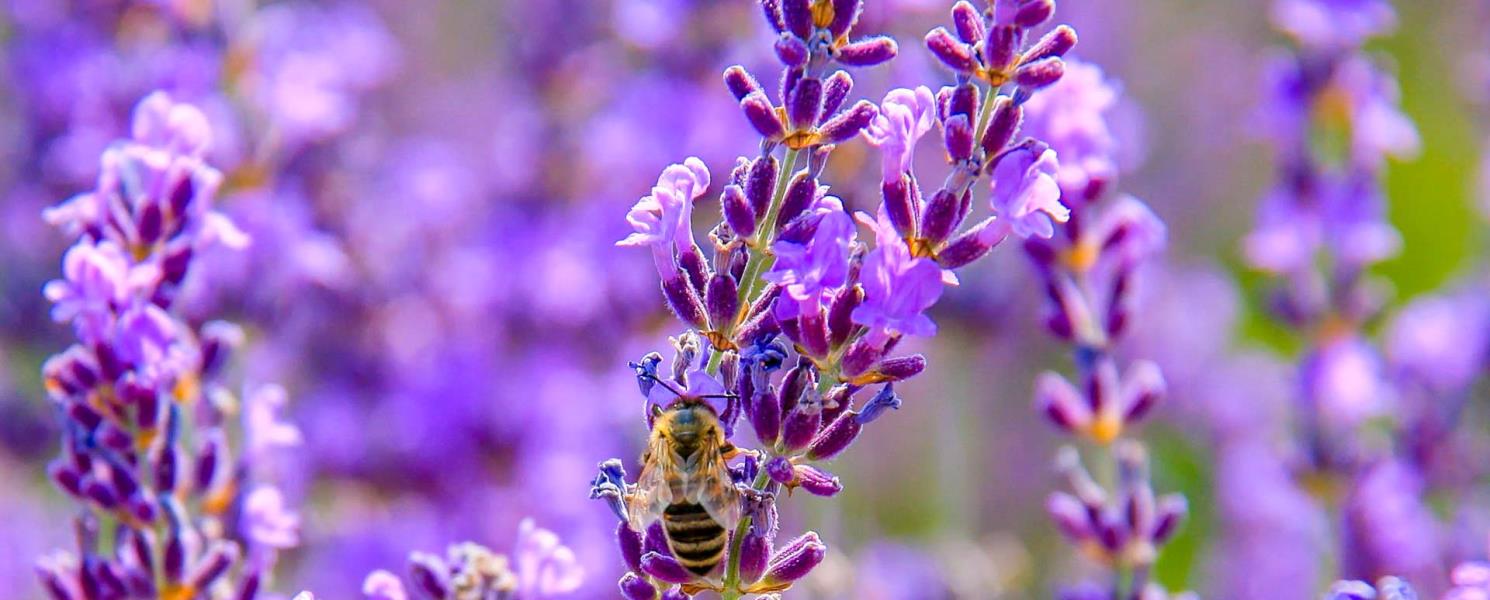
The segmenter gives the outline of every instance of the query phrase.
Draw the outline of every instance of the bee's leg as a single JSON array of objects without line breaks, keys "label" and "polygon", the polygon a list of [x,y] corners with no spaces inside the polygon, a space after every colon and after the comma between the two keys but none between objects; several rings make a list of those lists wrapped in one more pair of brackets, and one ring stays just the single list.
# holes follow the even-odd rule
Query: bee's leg
[{"label": "bee's leg", "polygon": [[723,459],[727,461],[735,458],[744,452],[730,442],[726,441],[720,449]]}]

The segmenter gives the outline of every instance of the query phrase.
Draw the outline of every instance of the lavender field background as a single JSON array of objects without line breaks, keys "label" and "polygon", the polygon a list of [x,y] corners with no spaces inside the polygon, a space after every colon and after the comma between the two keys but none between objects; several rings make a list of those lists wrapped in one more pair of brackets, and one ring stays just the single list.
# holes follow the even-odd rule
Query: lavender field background
[{"label": "lavender field background", "polygon": [[[43,367],[79,339],[79,324],[57,321],[46,288],[81,235],[42,216],[100,185],[101,154],[139,132],[135,106],[157,89],[201,111],[212,140],[200,158],[222,173],[212,208],[245,235],[247,247],[204,244],[169,299],[171,316],[228,355],[221,365],[201,363],[205,395],[250,433],[230,436],[234,463],[256,482],[228,493],[244,506],[225,520],[248,540],[230,577],[261,576],[259,597],[380,598],[363,585],[380,568],[404,576],[411,555],[471,540],[512,558],[519,598],[614,598],[627,565],[616,552],[617,516],[590,496],[598,462],[621,456],[631,469],[645,442],[635,370],[627,366],[684,331],[667,307],[648,252],[615,244],[633,232],[626,215],[669,165],[697,155],[714,175],[693,213],[694,232],[705,246],[736,156],[757,156],[761,137],[720,77],[739,63],[774,89],[777,39],[755,0],[499,0],[488,2],[169,0],[0,0],[0,506],[0,597],[47,598],[46,573],[67,573],[56,551],[78,552],[74,520],[91,503],[54,482],[72,418]],[[1403,577],[1425,598],[1490,598],[1490,456],[1484,378],[1490,345],[1490,271],[1484,254],[1490,202],[1490,4],[1481,1],[1255,0],[1059,0],[1053,19],[1080,32],[1061,80],[1030,100],[1101,120],[1112,135],[1103,180],[1146,203],[1163,223],[1164,244],[1134,269],[1118,356],[1153,360],[1168,390],[1130,435],[1145,442],[1154,491],[1184,495],[1188,516],[1151,565],[1154,586],[1216,599],[1320,599],[1338,581]],[[1056,463],[1061,446],[1095,447],[1052,425],[1035,389],[1044,371],[1072,374],[1070,345],[1047,332],[1045,286],[1024,241],[1010,237],[943,291],[929,314],[937,336],[906,337],[895,352],[925,354],[926,370],[894,387],[904,401],[829,464],[843,488],[829,499],[797,490],[780,509],[783,532],[817,531],[828,547],[820,565],[784,593],[785,599],[1104,598],[1109,572],[1051,519],[1051,492],[1070,490]],[[1278,70],[1319,25],[1280,15],[1296,4],[1343,12],[1392,10],[1391,22],[1349,49],[1387,77],[1358,96],[1293,106]],[[955,77],[922,42],[931,28],[950,27],[951,0],[865,0],[853,35],[890,35],[900,44],[894,61],[854,71],[852,99],[881,103],[891,89],[952,85]],[[1304,148],[1361,163],[1381,192],[1318,219],[1361,229],[1295,232],[1311,209],[1277,208],[1270,198],[1298,181],[1283,128],[1313,118]],[[846,209],[873,213],[881,202],[880,149],[858,136],[839,145],[822,174]],[[1277,249],[1316,243],[1331,249],[1326,269],[1357,260],[1362,277],[1321,292],[1301,273],[1317,263]],[[913,158],[928,194],[948,170],[938,128]],[[1347,105],[1347,133],[1330,130],[1331,101]],[[1306,300],[1331,305],[1324,317],[1299,308]],[[220,319],[242,328],[215,338]],[[1060,139],[1060,118],[1038,134]],[[198,597],[239,597],[216,587]]]}]

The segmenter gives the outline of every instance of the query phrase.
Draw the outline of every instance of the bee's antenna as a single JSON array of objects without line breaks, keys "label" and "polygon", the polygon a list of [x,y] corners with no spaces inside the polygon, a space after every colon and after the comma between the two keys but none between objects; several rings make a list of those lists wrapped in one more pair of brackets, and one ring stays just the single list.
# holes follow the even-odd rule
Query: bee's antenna
[{"label": "bee's antenna", "polygon": [[681,397],[685,395],[667,382],[654,374],[645,372],[638,370],[637,375],[638,378],[645,379],[657,384],[659,384],[676,396]]},{"label": "bee's antenna", "polygon": [[710,394],[697,396],[697,398],[704,399],[729,399],[731,400],[740,398],[738,394],[730,393],[726,393],[722,394]]}]

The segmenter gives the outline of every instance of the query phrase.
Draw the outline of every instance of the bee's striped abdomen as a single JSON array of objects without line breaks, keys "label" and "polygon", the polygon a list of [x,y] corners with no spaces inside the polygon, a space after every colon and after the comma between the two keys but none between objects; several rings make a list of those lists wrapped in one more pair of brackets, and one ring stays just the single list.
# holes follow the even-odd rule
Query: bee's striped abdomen
[{"label": "bee's striped abdomen", "polygon": [[665,508],[663,520],[670,549],[679,563],[697,575],[705,576],[720,563],[724,555],[727,537],[724,528],[717,523],[699,503],[675,503]]}]

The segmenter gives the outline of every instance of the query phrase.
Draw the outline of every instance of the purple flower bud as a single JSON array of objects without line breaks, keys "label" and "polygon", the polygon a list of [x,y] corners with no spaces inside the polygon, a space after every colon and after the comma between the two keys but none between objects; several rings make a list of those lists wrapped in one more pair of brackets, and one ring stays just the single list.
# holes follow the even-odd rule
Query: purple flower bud
[{"label": "purple flower bud", "polygon": [[1065,73],[1065,63],[1061,58],[1052,56],[1044,59],[1023,64],[1016,70],[1014,78],[1016,84],[1025,89],[1033,91],[1056,83]]},{"label": "purple flower bud", "polygon": [[795,452],[807,446],[817,434],[821,424],[822,402],[815,388],[810,385],[803,391],[803,399],[787,414],[783,427],[781,442],[786,451]]},{"label": "purple flower bud", "polygon": [[734,233],[741,238],[748,238],[754,235],[756,226],[756,217],[742,188],[737,185],[730,185],[725,187],[720,199],[722,213],[726,222]]},{"label": "purple flower bud", "polygon": [[847,34],[858,19],[862,6],[862,0],[831,0],[832,19],[826,26],[834,40]]},{"label": "purple flower bud", "polygon": [[764,445],[769,446],[775,443],[780,434],[781,424],[781,406],[775,392],[770,387],[763,389],[756,389],[750,404],[751,408],[748,416],[760,442]]},{"label": "purple flower bud", "polygon": [[862,426],[857,417],[852,411],[846,411],[821,431],[812,442],[807,451],[807,458],[816,461],[832,459],[848,447],[861,431]]},{"label": "purple flower bud", "polygon": [[935,56],[946,66],[959,73],[970,73],[976,70],[978,66],[972,50],[968,45],[961,42],[943,27],[938,27],[928,32],[925,38],[925,43],[928,49]]},{"label": "purple flower bud", "polygon": [[800,38],[788,33],[782,33],[775,42],[774,47],[778,59],[785,65],[789,67],[800,67],[806,64],[809,54],[809,50],[805,42]]},{"label": "purple flower bud", "polygon": [[761,0],[760,4],[765,18],[770,26],[778,33],[784,32],[784,25],[782,19],[782,13],[780,4],[780,0]]},{"label": "purple flower bud", "polygon": [[1184,496],[1177,494],[1170,494],[1159,499],[1156,511],[1156,516],[1153,528],[1150,533],[1150,540],[1156,545],[1162,545],[1168,542],[1178,530],[1188,514],[1188,504]]},{"label": "purple flower bud", "polygon": [[1035,390],[1035,402],[1037,409],[1043,413],[1056,425],[1067,431],[1074,432],[1082,430],[1091,425],[1092,411],[1079,391],[1061,375],[1053,372],[1044,372],[1036,379]]},{"label": "purple flower bud", "polygon": [[842,105],[853,87],[853,79],[847,71],[838,70],[824,80],[823,89],[823,115],[835,115]]},{"label": "purple flower bud", "polygon": [[1075,497],[1061,492],[1051,493],[1046,503],[1046,510],[1061,532],[1073,542],[1080,543],[1090,539],[1093,534],[1089,513],[1085,505]]},{"label": "purple flower bud", "polygon": [[[237,600],[256,600],[261,583],[262,575],[258,569],[253,569],[244,577],[239,589]],[[404,600],[400,597],[390,596],[386,598],[378,596],[369,596],[368,600]],[[402,584],[396,579],[392,580],[399,583],[398,591],[402,591]],[[378,571],[377,573],[388,573],[385,571]],[[364,587],[364,595],[368,589]]]},{"label": "purple flower bud", "polygon": [[842,490],[842,484],[836,476],[810,465],[796,465],[795,470],[795,480],[800,487],[811,494],[823,497],[832,497]]},{"label": "purple flower bud", "polygon": [[1013,64],[1019,55],[1019,51],[1022,40],[1022,32],[1018,27],[1007,25],[1000,25],[992,28],[989,32],[989,36],[984,42],[984,63],[987,68],[1000,73],[1006,72]]},{"label": "purple flower bud", "polygon": [[938,254],[938,264],[944,268],[953,269],[962,267],[984,256],[1007,236],[1008,229],[991,217],[974,226],[947,244]]},{"label": "purple flower bud", "polygon": [[905,380],[920,374],[925,368],[927,364],[924,356],[919,354],[890,358],[882,361],[876,369],[886,381],[892,382]]},{"label": "purple flower bud", "polygon": [[955,86],[948,98],[944,113],[939,115],[944,123],[954,115],[964,115],[970,119],[977,114],[980,104],[980,97],[978,88],[970,83]]},{"label": "purple flower bud", "polygon": [[[921,222],[921,236],[936,246],[946,240],[956,229],[965,217],[965,200],[968,194],[964,194],[964,199],[960,199],[951,191],[944,188],[939,190],[926,205]],[[965,117],[960,116],[956,118],[965,122]]]},{"label": "purple flower bud", "polygon": [[1070,51],[1076,44],[1078,39],[1075,30],[1066,25],[1060,25],[1048,33],[1026,51],[1023,56],[1024,62],[1032,62],[1051,57],[1062,57]]},{"label": "purple flower bud", "polygon": [[733,326],[738,313],[738,287],[733,277],[725,274],[715,274],[709,281],[705,298],[709,316],[709,322],[716,330],[727,331]]},{"label": "purple flower bud", "polygon": [[818,180],[808,172],[804,171],[799,173],[792,179],[778,212],[776,224],[776,228],[779,232],[810,206],[815,200],[818,187]]},{"label": "purple flower bud", "polygon": [[148,202],[140,208],[137,227],[140,242],[147,245],[155,243],[162,233],[164,218],[159,204],[152,202]]},{"label": "purple flower bud", "polygon": [[410,581],[415,589],[428,598],[445,598],[449,595],[450,585],[448,577],[449,567],[438,557],[427,553],[415,552],[409,556]]},{"label": "purple flower bud", "polygon": [[827,320],[830,345],[835,349],[841,347],[851,336],[856,326],[852,320],[852,312],[863,302],[863,290],[857,286],[846,286],[835,295],[829,308]]},{"label": "purple flower bud", "polygon": [[82,478],[78,470],[71,465],[59,459],[50,463],[47,470],[50,477],[61,489],[74,496],[82,496]]},{"label": "purple flower bud", "polygon": [[807,129],[816,125],[821,114],[823,91],[822,82],[818,79],[809,77],[798,80],[786,100],[786,106],[789,123],[792,129],[801,130]]},{"label": "purple flower bud", "polygon": [[82,484],[82,490],[85,495],[100,507],[106,510],[112,509],[117,506],[119,502],[119,498],[111,487],[95,479],[89,478]]},{"label": "purple flower bud", "polygon": [[960,0],[952,7],[952,16],[958,38],[963,42],[971,45],[976,44],[984,38],[984,28],[982,15],[974,6],[965,0]]},{"label": "purple flower bud", "polygon": [[805,576],[822,561],[826,553],[826,547],[814,532],[809,532],[791,541],[770,559],[763,581],[774,583],[786,583],[793,582]]},{"label": "purple flower bud", "polygon": [[876,364],[883,357],[885,350],[881,345],[871,342],[866,335],[852,343],[844,355],[841,370],[844,378],[854,378],[866,372]]},{"label": "purple flower bud", "polygon": [[950,159],[958,162],[969,160],[972,156],[974,145],[974,131],[966,114],[957,114],[947,120],[944,129],[944,142]]},{"label": "purple flower bud", "polygon": [[893,38],[878,36],[863,39],[843,45],[837,49],[836,60],[841,64],[854,67],[869,67],[879,65],[892,59],[898,54],[898,47]]},{"label": "purple flower bud", "polygon": [[237,546],[230,542],[218,542],[209,547],[205,555],[198,562],[190,579],[191,584],[194,589],[203,590],[207,589],[233,565],[237,560],[239,553]]},{"label": "purple flower bud", "polygon": [[650,553],[655,553],[664,556],[672,556],[671,552],[667,544],[665,531],[660,521],[655,521],[649,525],[644,538],[643,555]]},{"label": "purple flower bud", "polygon": [[669,306],[676,316],[686,324],[698,328],[706,328],[707,323],[705,310],[699,297],[694,288],[682,277],[672,277],[665,279],[661,282],[661,287]]},{"label": "purple flower bud", "polygon": [[664,582],[679,584],[691,582],[697,577],[674,558],[654,552],[649,552],[642,557],[642,572]]},{"label": "purple flower bud", "polygon": [[1158,366],[1151,361],[1137,361],[1130,366],[1122,382],[1121,401],[1124,408],[1124,420],[1131,423],[1144,417],[1166,392],[1166,383]]},{"label": "purple flower bud", "polygon": [[91,431],[98,427],[102,421],[102,417],[95,411],[87,405],[80,403],[71,403],[67,409],[68,415],[71,420],[81,425],[82,429],[86,431]]},{"label": "purple flower bud", "polygon": [[186,556],[185,544],[179,528],[174,527],[168,534],[162,560],[163,570],[169,582],[181,582],[184,575]]},{"label": "purple flower bud", "polygon": [[743,66],[735,65],[726,69],[723,78],[726,85],[737,101],[743,101],[747,95],[763,90],[757,81]]},{"label": "purple flower bud", "polygon": [[1055,0],[1027,0],[1018,10],[1014,18],[1014,23],[1020,27],[1027,29],[1031,29],[1040,25],[1050,19],[1055,10]]},{"label": "purple flower bud", "polygon": [[753,583],[759,579],[765,571],[770,557],[770,544],[766,536],[752,527],[741,542],[739,568],[740,578],[743,583]]},{"label": "purple flower bud", "polygon": [[1009,145],[1019,128],[1022,118],[1022,108],[1006,96],[1000,96],[994,100],[995,104],[990,122],[980,143],[981,147],[988,156],[996,155]]},{"label": "purple flower bud", "polygon": [[211,488],[216,476],[220,439],[216,436],[209,436],[203,443],[199,451],[196,465],[194,470],[195,480],[195,490],[203,492]]},{"label": "purple flower bud", "polygon": [[901,174],[896,180],[882,182],[881,188],[885,213],[898,234],[903,237],[911,237],[916,235],[916,224],[915,213],[918,200],[914,195],[917,190],[912,179]]},{"label": "purple flower bud", "polygon": [[121,453],[132,450],[134,442],[133,438],[130,434],[111,422],[105,421],[95,431],[95,441],[105,447]]},{"label": "purple flower bud", "polygon": [[773,188],[778,168],[777,162],[774,157],[766,156],[755,159],[752,163],[744,190],[746,196],[757,220],[763,217],[773,196]]},{"label": "purple flower bud", "polygon": [[657,590],[649,581],[633,572],[628,572],[623,575],[618,583],[622,596],[628,600],[654,600],[657,595]]},{"label": "purple flower bud", "polygon": [[748,94],[741,100],[740,105],[747,119],[763,137],[769,140],[779,140],[785,135],[785,128],[770,102],[762,91],[757,90]]},{"label": "purple flower bud", "polygon": [[820,310],[816,312],[802,314],[797,320],[798,328],[797,336],[793,338],[799,345],[805,355],[818,359],[826,359],[830,350],[829,335],[826,318]]},{"label": "purple flower bud", "polygon": [[786,457],[780,456],[776,456],[766,463],[765,467],[765,471],[772,480],[781,485],[788,485],[794,480],[795,474],[792,463]]},{"label": "purple flower bud", "polygon": [[660,596],[660,600],[692,600],[693,597],[682,591],[681,587],[674,587],[663,591]]},{"label": "purple flower bud", "polygon": [[837,144],[845,142],[855,137],[868,126],[879,114],[878,107],[866,100],[860,100],[847,110],[834,116],[826,121],[818,130],[825,144]]},{"label": "purple flower bud", "polygon": [[811,0],[781,0],[780,12],[785,29],[800,38],[805,39],[811,37],[813,26],[812,12],[810,6]]},{"label": "purple flower bud", "polygon": [[624,561],[630,571],[636,572],[640,571],[643,541],[640,533],[632,529],[627,522],[623,521],[618,524],[616,535],[618,544]]}]

